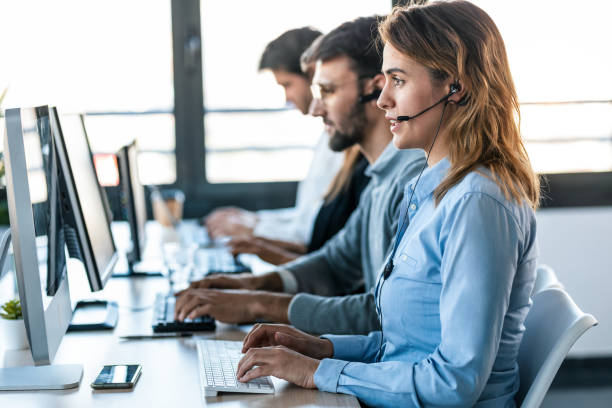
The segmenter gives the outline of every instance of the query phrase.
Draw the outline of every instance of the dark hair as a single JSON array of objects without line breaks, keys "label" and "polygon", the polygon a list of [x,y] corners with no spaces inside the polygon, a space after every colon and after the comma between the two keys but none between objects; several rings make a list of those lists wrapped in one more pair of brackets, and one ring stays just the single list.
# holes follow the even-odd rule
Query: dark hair
[{"label": "dark hair", "polygon": [[287,72],[305,76],[301,69],[300,62],[300,56],[322,32],[310,27],[303,27],[296,29],[290,30],[284,33],[269,43],[266,47],[261,57],[259,65],[259,70],[269,69],[272,70],[282,70]]},{"label": "dark hair", "polygon": [[354,69],[360,77],[372,77],[380,73],[382,66],[382,56],[378,51],[376,44],[378,41],[378,22],[384,18],[376,15],[369,17],[361,17],[342,24],[324,36],[316,51],[316,59],[324,62],[340,56],[347,56],[352,60]]},{"label": "dark hair", "polygon": [[310,67],[312,67],[316,61],[316,53],[321,42],[324,36],[320,34],[320,36],[316,38],[300,56],[300,61],[301,69],[304,74],[311,79],[314,73],[314,69]]}]

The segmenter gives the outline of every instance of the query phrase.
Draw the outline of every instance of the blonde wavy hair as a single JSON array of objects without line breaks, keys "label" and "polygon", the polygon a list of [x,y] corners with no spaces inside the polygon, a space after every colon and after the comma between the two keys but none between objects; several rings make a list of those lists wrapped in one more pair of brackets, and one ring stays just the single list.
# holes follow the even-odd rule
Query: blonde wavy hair
[{"label": "blonde wavy hair", "polygon": [[493,20],[480,8],[464,0],[453,0],[422,4],[414,4],[404,7],[396,7],[379,26],[381,41],[389,44],[399,51],[428,68],[434,83],[441,83],[449,78],[460,82],[467,92],[462,104],[447,121],[446,126],[448,134],[450,169],[448,174],[435,191],[436,202],[440,201],[449,190],[470,172],[482,166],[488,169],[506,197],[520,202],[526,200],[535,210],[538,206],[540,197],[540,181],[532,168],[520,134],[520,115],[519,104],[503,40]]}]

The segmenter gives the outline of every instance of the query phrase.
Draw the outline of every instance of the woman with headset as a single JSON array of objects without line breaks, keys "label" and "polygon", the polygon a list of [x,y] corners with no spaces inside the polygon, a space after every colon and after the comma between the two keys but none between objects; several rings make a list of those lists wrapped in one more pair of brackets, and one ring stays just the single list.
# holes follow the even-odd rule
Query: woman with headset
[{"label": "woman with headset", "polygon": [[535,211],[539,200],[539,182],[531,167],[519,130],[519,106],[502,38],[490,16],[467,1],[458,0],[396,8],[379,27],[383,45],[383,72],[387,80],[377,105],[386,111],[397,148],[420,148],[428,152],[427,168],[407,184],[396,239],[387,263],[382,265],[375,296],[382,330],[362,337],[353,335],[314,337],[283,325],[257,325],[246,338],[237,374],[240,382],[264,375],[274,375],[303,386],[325,391],[352,394],[370,406],[512,406],[519,383],[517,357],[534,282],[537,253]]}]

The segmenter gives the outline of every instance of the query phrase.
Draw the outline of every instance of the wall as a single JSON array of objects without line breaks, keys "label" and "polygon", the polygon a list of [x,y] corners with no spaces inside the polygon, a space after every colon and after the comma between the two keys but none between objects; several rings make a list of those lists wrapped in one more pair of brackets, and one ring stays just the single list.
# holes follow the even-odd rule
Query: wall
[{"label": "wall", "polygon": [[599,325],[587,332],[575,345],[570,353],[571,357],[594,357],[599,356],[612,357],[612,207],[593,207],[589,208],[543,209],[537,213],[540,254],[540,262],[549,265],[556,271],[558,277],[574,300],[583,311],[593,314],[599,320]]}]

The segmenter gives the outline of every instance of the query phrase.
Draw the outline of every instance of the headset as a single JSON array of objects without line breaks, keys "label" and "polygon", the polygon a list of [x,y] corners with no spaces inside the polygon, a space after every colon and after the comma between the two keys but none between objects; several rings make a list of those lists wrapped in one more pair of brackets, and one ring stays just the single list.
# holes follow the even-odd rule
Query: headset
[{"label": "headset", "polygon": [[[423,114],[443,102],[445,103],[436,131],[435,135],[430,146],[427,154],[426,161],[419,174],[413,189],[407,207],[401,217],[402,222],[399,228],[394,247],[389,260],[384,269],[384,280],[388,279],[394,267],[393,260],[397,250],[400,241],[409,223],[408,214],[408,209],[410,205],[422,173],[427,166],[429,157],[432,149],[437,138],[444,115],[446,107],[448,103],[455,103],[447,100],[453,95],[461,90],[461,85],[457,82],[455,82],[450,85],[449,93],[432,105],[418,113],[412,116],[399,116],[395,119],[398,121],[407,121],[415,118]],[[463,106],[468,101],[463,98],[459,101],[458,105]]]},{"label": "headset", "polygon": [[393,258],[395,257],[399,244],[410,222],[408,212],[417,186],[424,170],[427,166],[429,157],[438,135],[448,103],[454,103],[460,106],[464,106],[468,102],[465,97],[458,102],[449,101],[448,98],[460,91],[461,87],[459,83],[455,82],[450,85],[449,93],[432,105],[418,113],[412,116],[398,116],[395,121],[407,121],[415,118],[425,113],[434,107],[444,102],[444,107],[442,111],[435,135],[428,150],[425,163],[420,171],[407,204],[403,209],[395,238],[394,247],[384,268],[382,282],[378,279],[375,291],[376,292],[375,301],[376,310],[378,315],[381,328],[381,338],[379,348],[376,357],[377,363],[382,356],[382,348],[384,335],[382,319],[382,312],[380,302],[381,295],[384,284],[391,274],[394,268]]},{"label": "headset", "polygon": [[377,89],[371,93],[359,96],[358,101],[358,102],[363,104],[368,102],[374,100],[378,99],[382,91]]},{"label": "headset", "polygon": [[[438,101],[432,105],[418,113],[412,116],[405,115],[403,116],[398,116],[395,121],[408,121],[417,117],[425,113],[436,106],[443,102],[447,101],[447,102],[451,103],[448,98],[461,90],[460,84],[456,82],[451,84],[449,93],[443,97]],[[463,106],[468,101],[463,99],[457,104]]]}]

